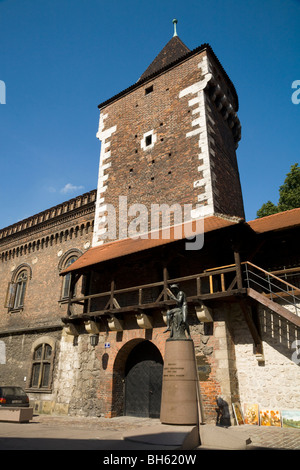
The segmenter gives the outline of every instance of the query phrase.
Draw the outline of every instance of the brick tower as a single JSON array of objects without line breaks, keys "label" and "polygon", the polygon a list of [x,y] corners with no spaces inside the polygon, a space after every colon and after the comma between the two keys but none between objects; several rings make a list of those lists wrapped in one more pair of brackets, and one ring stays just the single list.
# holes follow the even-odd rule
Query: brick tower
[{"label": "brick tower", "polygon": [[[108,236],[108,207],[115,207],[116,221],[119,221],[120,201],[128,207],[135,204],[143,204],[150,213],[152,204],[167,204],[192,205],[192,217],[204,217],[217,214],[232,217],[244,218],[244,210],[236,154],[236,150],[241,134],[241,126],[237,116],[238,100],[234,86],[209,45],[205,44],[191,51],[184,44],[176,34],[176,25],[174,35],[135,84],[99,105],[100,119],[97,136],[101,142],[101,148],[93,246],[112,240]],[[116,238],[123,238],[127,236],[118,225]]]}]

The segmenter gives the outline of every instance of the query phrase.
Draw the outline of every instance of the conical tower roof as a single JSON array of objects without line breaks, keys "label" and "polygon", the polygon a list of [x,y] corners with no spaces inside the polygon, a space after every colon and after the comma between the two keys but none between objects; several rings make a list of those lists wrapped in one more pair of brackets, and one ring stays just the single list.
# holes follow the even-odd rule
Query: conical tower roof
[{"label": "conical tower roof", "polygon": [[159,53],[141,76],[138,81],[129,87],[98,105],[99,110],[100,109],[112,102],[122,97],[126,94],[132,91],[157,75],[168,70],[170,68],[195,55],[200,53],[205,50],[210,54],[219,66],[223,73],[229,87],[230,88],[234,98],[234,110],[238,112],[238,98],[233,84],[226,73],[211,47],[209,44],[205,43],[191,51],[180,39],[177,34],[176,28],[177,20],[173,19],[174,27],[174,35]]},{"label": "conical tower roof", "polygon": [[[178,36],[176,30],[176,26],[175,26],[174,35],[171,39],[156,57],[146,70],[141,76],[138,81],[144,80],[146,78],[156,73],[162,69],[168,66],[190,52],[191,52],[189,48],[184,44]],[[174,25],[177,24],[177,20],[173,20]]]}]

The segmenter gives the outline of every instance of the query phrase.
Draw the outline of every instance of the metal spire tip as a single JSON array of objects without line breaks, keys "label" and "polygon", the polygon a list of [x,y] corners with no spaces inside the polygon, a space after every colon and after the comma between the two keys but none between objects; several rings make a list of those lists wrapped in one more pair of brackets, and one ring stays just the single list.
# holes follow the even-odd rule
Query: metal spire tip
[{"label": "metal spire tip", "polygon": [[177,19],[173,19],[173,21],[172,21],[174,25],[174,32],[173,37],[178,36],[177,33],[176,26],[178,22],[178,21]]}]

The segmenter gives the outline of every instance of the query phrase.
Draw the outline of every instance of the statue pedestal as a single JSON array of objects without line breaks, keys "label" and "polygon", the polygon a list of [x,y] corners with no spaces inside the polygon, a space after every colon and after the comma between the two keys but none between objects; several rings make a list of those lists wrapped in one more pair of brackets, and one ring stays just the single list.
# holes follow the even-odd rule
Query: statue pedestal
[{"label": "statue pedestal", "polygon": [[199,423],[198,414],[197,377],[193,339],[170,339],[166,341],[163,375],[162,393],[160,419],[161,423],[165,424],[186,425],[194,425]]}]

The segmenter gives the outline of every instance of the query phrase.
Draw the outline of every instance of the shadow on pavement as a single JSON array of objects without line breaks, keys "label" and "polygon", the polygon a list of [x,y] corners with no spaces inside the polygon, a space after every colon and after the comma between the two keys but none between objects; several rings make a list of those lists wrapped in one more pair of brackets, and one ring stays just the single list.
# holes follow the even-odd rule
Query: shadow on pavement
[{"label": "shadow on pavement", "polygon": [[172,448],[164,446],[156,446],[121,440],[89,439],[74,439],[52,438],[15,438],[11,437],[3,438],[0,438],[0,451],[5,450],[95,450],[99,451],[132,450],[172,450]]}]

